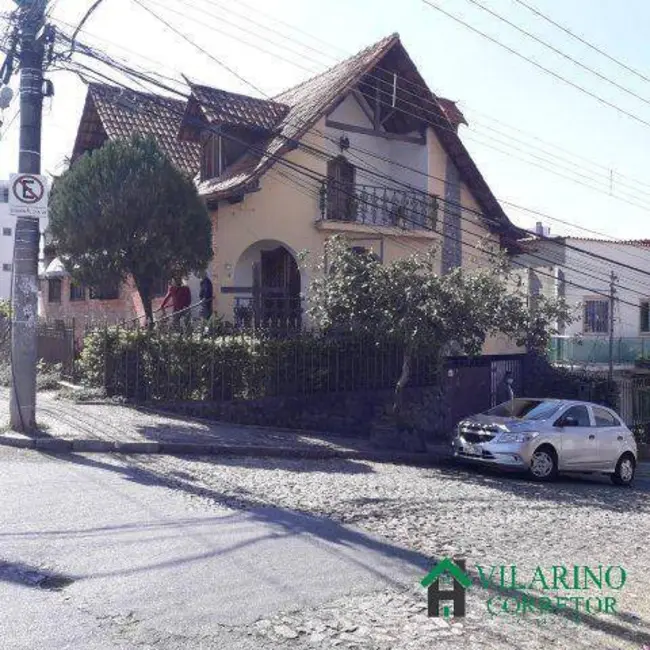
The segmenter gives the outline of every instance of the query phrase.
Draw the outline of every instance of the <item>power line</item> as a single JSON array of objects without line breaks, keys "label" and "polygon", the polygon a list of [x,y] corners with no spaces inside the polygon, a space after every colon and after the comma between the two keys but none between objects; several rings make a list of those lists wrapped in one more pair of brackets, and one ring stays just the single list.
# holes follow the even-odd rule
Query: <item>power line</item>
[{"label": "power line", "polygon": [[548,49],[569,61],[582,69],[587,71],[617,88],[647,104],[650,105],[650,100],[640,95],[615,81],[598,71],[592,68],[545,41],[545,40],[528,31],[495,11],[487,7],[477,0],[466,0],[500,21],[508,25]]},{"label": "power line", "polygon": [[[611,197],[622,201],[639,208],[644,209],[648,206],[643,206],[633,202],[628,199],[626,195],[621,195],[614,193],[610,190],[606,190],[581,183],[574,178],[561,174],[556,170],[548,170],[548,169],[535,164],[530,161],[526,160],[525,162],[536,166],[540,168],[550,172],[554,174],[582,185],[590,189],[596,190],[606,194]],[[259,50],[272,55],[280,58],[285,61],[287,61],[303,69],[307,69],[287,59],[276,54],[260,48],[260,47],[250,43],[246,42],[246,44]],[[198,24],[205,25],[205,21],[204,20],[200,22],[188,17],[187,15],[170,8],[165,5],[160,5],[158,2],[158,6],[173,12],[190,20]],[[501,150],[491,145],[481,142],[482,145],[503,153]],[[437,115],[434,115],[434,121],[438,123],[438,128],[446,128],[439,123],[439,119]],[[235,38],[231,35],[229,35],[225,32],[220,31],[210,26],[210,29],[229,36],[232,38]],[[398,108],[399,111],[416,117],[412,112],[404,111],[404,109]],[[586,177],[585,175],[573,170],[566,170],[571,173]],[[602,179],[598,179],[587,177],[593,182],[602,182]],[[224,20],[220,17],[207,11],[207,14],[213,16],[220,20]],[[244,30],[240,27],[237,28],[250,33],[254,33],[249,30]],[[190,4],[182,3],[191,8],[194,6]],[[381,83],[385,83],[385,80],[377,78]],[[409,95],[416,96],[414,93],[409,93],[406,91]],[[513,137],[506,134],[502,134],[506,137]],[[548,155],[555,155],[553,154],[548,154],[548,152],[541,150]],[[433,111],[427,111],[427,113],[431,115]],[[438,179],[444,182],[448,182],[444,179]],[[625,185],[625,183],[619,182],[620,185]],[[644,193],[642,190],[632,190],[637,191]],[[254,23],[263,27],[260,23]],[[274,30],[269,30],[275,33],[278,33]],[[491,129],[497,132],[499,130]],[[414,83],[406,80],[411,84]],[[476,130],[472,129],[472,133]],[[570,162],[568,164],[576,164]],[[315,48],[310,48],[315,51]],[[445,129],[451,131],[451,130],[447,128]],[[486,137],[492,137],[490,136],[483,136]],[[184,0],[178,0],[181,2]],[[505,146],[511,146],[510,144]],[[268,30],[269,28],[264,27]],[[413,104],[408,103],[412,106]],[[419,96],[421,97],[421,92]],[[532,153],[528,155],[533,155]],[[278,44],[273,43],[276,45]],[[234,23],[229,23],[232,24]],[[428,93],[428,88],[427,91]],[[529,146],[531,145],[526,145]],[[637,197],[632,197],[635,198]]]},{"label": "power line", "polygon": [[598,101],[598,102],[611,108],[645,126],[650,128],[650,122],[628,111],[580,85],[566,78],[513,48],[503,43],[496,38],[488,34],[473,26],[457,16],[443,9],[429,0],[421,0],[428,6],[434,10],[439,12],[473,32],[479,35],[509,52],[519,58],[526,61],[544,72],[574,88]]},{"label": "power line", "polygon": [[[590,186],[592,185],[586,185],[572,177],[561,174],[556,169],[550,170],[548,169],[526,160],[527,163],[538,167],[556,175],[591,189],[598,191],[635,207],[642,209],[648,209],[650,206],[640,204],[629,199],[635,199],[639,198],[634,195],[630,195],[622,193],[615,193],[610,189],[606,189]],[[205,26],[205,20],[199,21],[192,18],[176,10],[161,4],[158,1],[157,5],[165,9],[196,23]],[[440,123],[439,117],[430,110],[424,110],[428,115],[433,117],[434,124],[435,122],[438,128],[452,132],[452,130]],[[568,172],[588,179],[595,183],[605,182],[604,179],[593,178],[572,169],[563,168]],[[277,57],[284,61],[288,61],[287,59],[262,48],[257,45],[252,44],[248,42],[244,42],[249,46]],[[619,181],[619,185],[627,186],[632,192],[639,192],[650,196],[650,192],[645,192],[642,190],[637,190],[629,185]],[[400,107],[396,107],[396,110],[407,115],[409,115],[418,118],[420,117],[411,111],[407,111]],[[570,164],[575,166],[575,163],[568,161],[546,151],[542,150],[545,154],[554,156],[560,160],[564,160]],[[482,145],[500,152],[505,153],[501,150],[482,141]],[[403,101],[408,105],[420,110],[422,109],[411,102]],[[213,27],[209,28],[219,33],[228,35],[232,38],[236,38],[231,35],[229,35],[225,32],[217,30]],[[422,99],[422,92],[418,95],[405,91],[409,95]],[[221,17],[207,11],[207,14],[223,21]],[[191,8],[194,6],[189,4],[183,0],[176,0]],[[387,84],[386,80],[376,77],[377,81],[383,84]],[[299,64],[289,61],[291,63],[303,69],[308,69]],[[509,135],[501,132],[504,137],[513,138]],[[236,28],[250,33],[254,33],[239,27]],[[498,133],[501,133],[497,130],[490,127],[488,128]],[[484,137],[493,137],[487,135],[481,134]],[[445,183],[446,179],[438,179]],[[389,105],[384,102],[379,102],[385,105]],[[650,184],[645,186],[650,189]],[[371,73],[368,77],[374,77]],[[410,81],[406,80],[410,84],[414,83]],[[470,129],[473,133],[476,129]],[[607,183],[610,184],[609,178]],[[454,130],[453,134],[457,134]],[[530,144],[526,143],[530,148]],[[508,144],[505,146],[513,146]],[[535,154],[527,154],[532,156]],[[427,93],[429,92],[427,87]],[[624,178],[621,174],[620,176]],[[585,171],[581,168],[582,171]]]},{"label": "power line", "polygon": [[[316,182],[324,182],[326,178],[309,168],[294,162],[284,159],[276,154],[269,155],[273,160],[295,171]],[[428,231],[437,233],[445,239],[449,239],[458,243],[463,246],[477,250],[483,255],[488,255],[492,257],[499,257],[499,255],[463,240],[452,236],[447,233],[442,233],[434,228],[429,228],[414,220],[404,217],[404,220]],[[566,281],[566,284],[588,291],[593,294],[608,297],[608,294],[596,289],[570,281]],[[535,272],[540,275],[548,277],[556,281],[556,277],[537,268]],[[344,193],[354,197],[357,201],[371,205],[369,202],[344,191]],[[233,136],[221,133],[221,136],[231,140],[242,142]],[[552,261],[536,255],[530,252],[531,257],[535,257],[548,262]],[[513,264],[522,268],[528,268],[524,264],[513,261]],[[633,303],[630,303],[621,299],[620,301],[635,307],[639,307]],[[150,100],[154,103],[161,103],[153,96]],[[468,232],[472,235],[477,235],[462,228],[460,228],[460,232]],[[175,111],[180,116],[185,113]],[[212,127],[207,130],[217,132]],[[426,217],[425,213],[420,213],[420,216]],[[263,153],[261,150],[257,149],[257,153]],[[125,88],[129,88],[122,84],[118,84]],[[250,149],[256,150],[255,146]],[[554,261],[551,265],[555,266]],[[170,107],[166,107],[168,111]],[[416,210],[414,214],[418,214]]]},{"label": "power line", "polygon": [[528,4],[522,0],[513,0],[547,22],[554,26],[594,51],[628,71],[646,82],[650,82],[650,78],[618,59],[612,56],[595,45],[588,41],[542,12],[538,9]]},{"label": "power line", "polygon": [[[573,247],[575,250],[591,256],[596,257],[614,264],[618,266],[623,266],[635,271],[641,273],[645,275],[650,275],[650,273],[642,270],[605,257],[596,255],[582,249],[575,247]],[[413,191],[414,190],[423,194],[422,190],[417,189],[412,186],[402,183],[397,183]],[[484,214],[477,211],[469,210],[486,220],[491,221]],[[330,155],[325,152],[317,152],[322,156],[328,157]],[[300,142],[295,141],[291,143],[300,147]],[[374,172],[370,172],[366,169],[364,169],[365,172],[373,174]],[[459,205],[458,207],[467,211],[467,209]],[[181,93],[178,93],[184,96],[187,100],[187,97]],[[387,179],[389,180],[395,182],[394,179]],[[377,175],[382,176],[381,174],[374,174]],[[383,176],[384,179],[388,177]],[[567,245],[568,248],[572,246]]]}]

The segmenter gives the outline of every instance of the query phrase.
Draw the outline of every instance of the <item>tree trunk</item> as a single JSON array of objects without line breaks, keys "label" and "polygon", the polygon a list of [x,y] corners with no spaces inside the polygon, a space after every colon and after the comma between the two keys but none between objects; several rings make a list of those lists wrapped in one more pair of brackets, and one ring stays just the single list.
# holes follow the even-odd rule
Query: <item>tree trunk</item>
[{"label": "tree trunk", "polygon": [[151,288],[150,281],[141,279],[134,278],[135,284],[141,299],[145,315],[145,322],[147,327],[151,329],[154,323],[151,293],[150,288]]},{"label": "tree trunk", "polygon": [[404,350],[404,355],[401,374],[396,385],[394,396],[393,413],[396,415],[401,412],[403,404],[403,390],[410,378],[413,352],[412,347],[408,346]]}]

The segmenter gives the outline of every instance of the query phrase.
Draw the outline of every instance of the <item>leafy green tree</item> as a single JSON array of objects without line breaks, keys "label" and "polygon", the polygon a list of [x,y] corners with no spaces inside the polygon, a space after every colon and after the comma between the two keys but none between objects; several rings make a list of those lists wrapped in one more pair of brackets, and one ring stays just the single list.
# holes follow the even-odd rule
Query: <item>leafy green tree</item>
[{"label": "leafy green tree", "polygon": [[527,295],[510,266],[506,257],[489,251],[487,264],[472,272],[459,269],[440,276],[435,250],[423,256],[414,255],[384,265],[373,255],[352,250],[339,235],[327,241],[324,256],[309,290],[309,315],[322,330],[361,332],[375,336],[397,336],[404,344],[404,356],[400,377],[396,379],[394,411],[399,412],[402,406],[403,389],[408,384],[415,351],[423,347],[434,350],[440,360],[451,353],[479,354],[487,337],[501,333],[513,338],[517,343],[537,350],[544,349],[560,321],[569,322],[571,318],[564,301],[539,297],[531,308]]},{"label": "leafy green tree", "polygon": [[97,150],[83,155],[55,182],[50,203],[50,228],[60,257],[71,274],[78,281],[94,287],[123,281],[131,276],[141,297],[148,323],[153,322],[152,297],[154,282],[162,277],[182,276],[205,269],[212,256],[211,227],[210,217],[191,180],[174,167],[162,152],[153,138],[135,135],[130,140],[110,141]]}]

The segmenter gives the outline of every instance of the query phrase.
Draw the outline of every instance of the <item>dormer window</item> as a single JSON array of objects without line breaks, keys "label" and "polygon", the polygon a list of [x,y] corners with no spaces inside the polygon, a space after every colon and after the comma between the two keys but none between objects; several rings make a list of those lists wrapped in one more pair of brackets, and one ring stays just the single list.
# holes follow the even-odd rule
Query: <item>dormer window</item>
[{"label": "dormer window", "polygon": [[248,146],[248,140],[252,139],[248,133],[243,133],[236,132],[232,133],[216,134],[212,133],[205,136],[203,147],[202,172],[202,179],[205,180],[217,177],[221,175],[244,154]]}]

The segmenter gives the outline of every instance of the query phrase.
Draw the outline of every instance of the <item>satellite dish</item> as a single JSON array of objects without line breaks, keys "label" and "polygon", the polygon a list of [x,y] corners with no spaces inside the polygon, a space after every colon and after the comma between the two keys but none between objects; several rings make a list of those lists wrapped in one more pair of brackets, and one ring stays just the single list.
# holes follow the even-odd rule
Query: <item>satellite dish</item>
[{"label": "satellite dish", "polygon": [[14,94],[13,90],[7,86],[3,86],[0,90],[0,109],[6,109],[10,104],[13,98]]}]

